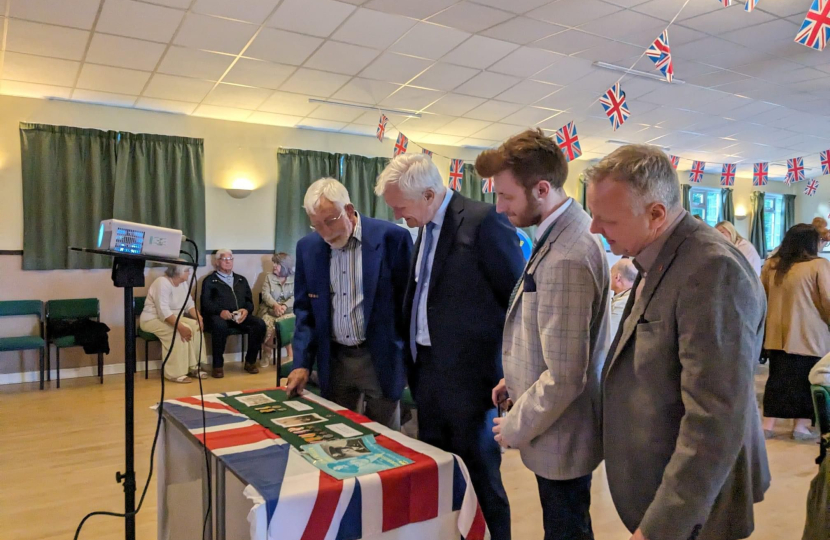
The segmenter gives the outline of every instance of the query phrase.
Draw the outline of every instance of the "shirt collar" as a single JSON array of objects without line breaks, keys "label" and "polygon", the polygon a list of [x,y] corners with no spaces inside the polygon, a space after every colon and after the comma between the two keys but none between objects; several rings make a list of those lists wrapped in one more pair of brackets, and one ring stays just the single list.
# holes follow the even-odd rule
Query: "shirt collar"
[{"label": "shirt collar", "polygon": [[650,270],[653,266],[662,248],[680,223],[687,214],[686,210],[682,210],[676,217],[666,230],[650,244],[641,250],[632,261],[637,269],[644,277]]},{"label": "shirt collar", "polygon": [[449,203],[453,195],[454,191],[446,188],[444,200],[443,200],[441,205],[437,211],[431,222],[435,224],[435,229],[440,231],[444,220]]},{"label": "shirt collar", "polygon": [[535,235],[537,242],[553,224],[567,209],[570,205],[573,199],[568,198],[565,202],[543,221],[537,229]]},{"label": "shirt collar", "polygon": [[227,279],[231,279],[233,276],[233,272],[229,273],[231,274],[226,274],[221,271],[217,269],[216,272],[220,277],[223,277]]}]

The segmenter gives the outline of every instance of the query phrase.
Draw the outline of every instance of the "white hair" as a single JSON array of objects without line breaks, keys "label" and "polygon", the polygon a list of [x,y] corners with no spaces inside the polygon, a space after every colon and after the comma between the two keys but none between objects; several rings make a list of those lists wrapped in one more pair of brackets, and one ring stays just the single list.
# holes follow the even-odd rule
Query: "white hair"
[{"label": "white hair", "polygon": [[190,269],[190,267],[182,265],[174,265],[166,265],[165,273],[168,277],[172,278],[186,274]]},{"label": "white hair", "polygon": [[314,182],[307,190],[304,199],[304,207],[307,214],[310,215],[315,214],[319,207],[321,198],[324,198],[332,203],[341,210],[347,205],[351,204],[350,197],[348,191],[343,184],[332,178],[323,178]]},{"label": "white hair", "polygon": [[219,263],[219,259],[224,255],[228,255],[233,256],[233,252],[230,249],[224,248],[216,250],[213,261],[214,267],[218,267]]},{"label": "white hair", "polygon": [[375,194],[381,196],[385,193],[389,184],[397,184],[405,199],[411,200],[419,198],[424,192],[430,189],[437,194],[443,194],[446,190],[440,173],[430,157],[424,154],[403,154],[393,159],[386,167],[378,178],[375,189]]},{"label": "white hair", "polygon": [[636,279],[638,272],[638,270],[630,259],[621,259],[616,263],[614,264],[611,270],[612,275],[617,272],[626,282],[633,283]]}]

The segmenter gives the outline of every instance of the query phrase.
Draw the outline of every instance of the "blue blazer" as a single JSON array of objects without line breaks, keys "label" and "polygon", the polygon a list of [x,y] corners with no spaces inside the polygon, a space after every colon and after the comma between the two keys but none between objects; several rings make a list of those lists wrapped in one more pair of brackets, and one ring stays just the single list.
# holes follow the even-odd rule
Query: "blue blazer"
[{"label": "blue blazer", "polygon": [[[385,398],[399,400],[406,382],[404,359],[406,327],[401,309],[406,291],[413,242],[408,231],[390,222],[361,216],[362,236],[361,246],[364,295],[364,319],[366,323],[366,344],[369,348],[375,370]],[[323,397],[330,396],[332,385],[330,363],[331,341],[331,320],[330,247],[318,233],[311,233],[299,240],[296,247],[296,272],[294,285],[296,326],[292,343],[296,368],[312,369],[316,362]]]}]

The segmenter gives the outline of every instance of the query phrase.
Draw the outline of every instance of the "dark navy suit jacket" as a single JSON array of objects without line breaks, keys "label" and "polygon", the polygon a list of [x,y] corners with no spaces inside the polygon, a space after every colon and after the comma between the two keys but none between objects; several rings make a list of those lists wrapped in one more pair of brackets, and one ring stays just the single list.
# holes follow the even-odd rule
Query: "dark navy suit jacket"
[{"label": "dark navy suit jacket", "polygon": [[[385,397],[396,400],[400,398],[406,380],[404,362],[406,328],[401,308],[403,304],[407,283],[413,242],[408,231],[390,222],[361,216],[364,317],[366,325],[366,341],[379,382]],[[330,264],[331,247],[316,233],[311,233],[298,241],[296,248],[295,303],[296,326],[293,341],[295,368],[305,368],[311,370],[316,362],[320,384],[324,397],[329,395],[332,387],[330,364],[331,340],[332,342]]]}]

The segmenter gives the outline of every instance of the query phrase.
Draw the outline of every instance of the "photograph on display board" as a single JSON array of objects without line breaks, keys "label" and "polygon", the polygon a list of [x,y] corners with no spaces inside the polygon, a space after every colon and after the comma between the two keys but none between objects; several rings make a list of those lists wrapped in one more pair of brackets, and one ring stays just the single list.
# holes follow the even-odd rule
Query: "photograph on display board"
[{"label": "photograph on display board", "polygon": [[310,413],[301,415],[279,418],[272,420],[276,425],[284,428],[288,428],[314,424],[327,421],[327,419],[315,413]]}]

